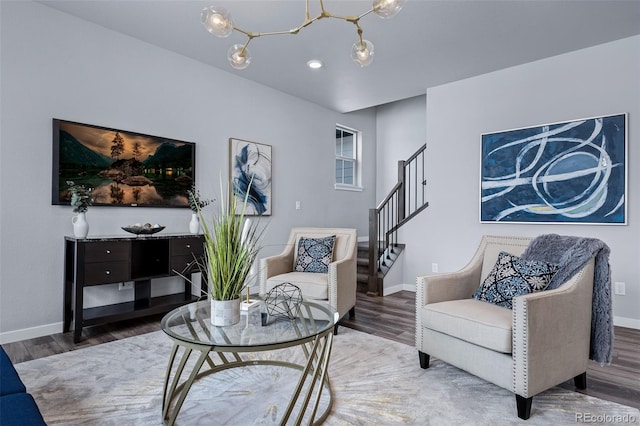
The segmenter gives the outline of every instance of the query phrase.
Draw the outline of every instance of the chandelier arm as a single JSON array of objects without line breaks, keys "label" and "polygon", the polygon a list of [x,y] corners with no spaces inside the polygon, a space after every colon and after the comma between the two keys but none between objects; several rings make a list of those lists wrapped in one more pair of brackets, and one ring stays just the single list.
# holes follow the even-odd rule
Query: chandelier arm
[{"label": "chandelier arm", "polygon": [[270,32],[258,33],[254,33],[254,38],[264,36],[281,35],[294,34],[299,30],[295,29],[291,29],[293,30],[287,30]]},{"label": "chandelier arm", "polygon": [[288,31],[291,34],[296,34],[301,30],[306,27],[310,25],[314,22],[324,17],[321,13],[319,15],[311,19],[310,20],[309,16],[306,17],[304,22],[297,27]]},{"label": "chandelier arm", "polygon": [[[321,14],[325,14],[327,13],[324,6],[324,2],[323,0],[319,0],[319,2],[321,10]],[[307,0],[307,6],[308,8],[308,4],[309,0]]]},{"label": "chandelier arm", "polygon": [[243,46],[243,47],[240,53],[240,56],[244,56],[248,46],[251,41],[254,37],[250,36],[249,36],[247,40]]},{"label": "chandelier arm", "polygon": [[360,19],[364,17],[373,12],[374,12],[374,8],[371,8],[371,9],[358,16],[358,19]]},{"label": "chandelier arm", "polygon": [[244,30],[234,26],[233,29],[251,38],[257,38],[263,36],[279,35],[296,34],[302,29],[308,26],[314,22],[322,18],[324,15],[320,14],[312,19],[307,19],[299,26],[289,30],[285,30],[268,32],[256,33]]},{"label": "chandelier arm", "polygon": [[240,28],[233,26],[233,30],[237,31],[251,38],[258,36],[260,36],[252,32],[244,30]]},{"label": "chandelier arm", "polygon": [[356,23],[357,31],[359,39],[360,46],[364,46],[364,43],[362,35],[363,33],[363,29],[357,24]]},{"label": "chandelier arm", "polygon": [[348,16],[334,15],[328,12],[324,14],[323,13],[323,17],[333,18],[343,20],[349,22],[357,22],[360,18],[361,17],[355,16]]}]

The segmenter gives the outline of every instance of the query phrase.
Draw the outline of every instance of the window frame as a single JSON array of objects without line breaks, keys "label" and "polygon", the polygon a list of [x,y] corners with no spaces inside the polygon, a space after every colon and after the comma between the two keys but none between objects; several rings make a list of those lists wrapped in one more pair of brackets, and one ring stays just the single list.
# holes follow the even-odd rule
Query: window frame
[{"label": "window frame", "polygon": [[[347,157],[340,155],[336,152],[336,143],[334,138],[333,148],[334,154],[333,165],[334,185],[334,189],[338,190],[355,191],[362,191],[363,189],[361,185],[361,172],[362,132],[347,126],[339,124],[336,124],[335,129],[352,134],[354,138],[353,145],[353,157]],[[337,160],[348,161],[353,161],[353,184],[346,184],[337,182],[336,164]]]}]

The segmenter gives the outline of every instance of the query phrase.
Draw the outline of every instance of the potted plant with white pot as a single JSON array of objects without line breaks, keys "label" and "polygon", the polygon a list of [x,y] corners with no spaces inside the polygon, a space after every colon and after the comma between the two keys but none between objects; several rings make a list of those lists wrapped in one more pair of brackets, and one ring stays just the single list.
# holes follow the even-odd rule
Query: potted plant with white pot
[{"label": "potted plant with white pot", "polygon": [[93,200],[91,197],[92,188],[88,188],[83,185],[78,185],[71,181],[67,181],[69,193],[71,194],[70,203],[73,208],[73,212],[77,214],[72,219],[74,232],[74,236],[78,238],[85,238],[88,234],[89,226],[85,215],[89,206],[93,205]]},{"label": "potted plant with white pot", "polygon": [[200,267],[206,278],[208,285],[208,291],[211,303],[211,323],[216,326],[223,326],[235,324],[240,321],[240,303],[244,288],[260,249],[263,235],[266,228],[255,221],[245,218],[245,211],[249,194],[247,190],[242,204],[238,206],[235,199],[235,195],[230,191],[226,191],[229,195],[226,201],[221,197],[219,212],[208,225],[198,205],[197,210],[203,229],[205,255],[201,262]]}]

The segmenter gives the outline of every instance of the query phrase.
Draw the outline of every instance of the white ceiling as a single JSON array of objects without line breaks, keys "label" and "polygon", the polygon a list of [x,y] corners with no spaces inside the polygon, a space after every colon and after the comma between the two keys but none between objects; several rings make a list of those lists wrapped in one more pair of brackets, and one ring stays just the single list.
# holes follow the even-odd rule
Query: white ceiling
[{"label": "white ceiling", "polygon": [[[200,11],[209,4],[225,7],[233,16],[236,26],[254,32],[289,30],[302,24],[305,10],[304,0],[266,1],[119,0],[95,0],[91,1],[45,0],[43,4],[232,73],[340,112],[347,112],[423,94],[426,88],[563,53],[640,34],[640,0],[408,0],[401,12],[391,19],[381,19],[373,13],[361,19],[365,37],[375,45],[375,59],[369,67],[362,68],[350,60],[351,45],[357,40],[356,28],[351,24],[337,19],[323,19],[302,30],[299,34],[255,38],[250,45],[252,63],[246,70],[233,70],[226,60],[226,52],[233,43],[244,43],[246,38],[236,31],[224,40],[209,34],[200,23]],[[325,8],[331,13],[341,15],[359,15],[371,7],[371,2],[362,0],[324,0]],[[306,62],[313,58],[321,59],[326,66],[314,72],[306,67]],[[312,17],[319,13],[319,0],[310,0],[310,13]]]}]

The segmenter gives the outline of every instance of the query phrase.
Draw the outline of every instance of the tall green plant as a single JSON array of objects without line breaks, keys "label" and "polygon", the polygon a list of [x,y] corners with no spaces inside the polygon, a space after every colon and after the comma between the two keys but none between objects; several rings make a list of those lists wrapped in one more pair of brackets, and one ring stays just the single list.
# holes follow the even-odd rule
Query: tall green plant
[{"label": "tall green plant", "polygon": [[[201,220],[205,241],[205,252],[204,267],[207,277],[209,294],[213,300],[234,300],[241,296],[247,279],[261,247],[261,243],[265,228],[260,226],[257,221],[245,220],[245,214],[248,198],[249,190],[247,190],[239,213],[237,204],[231,191],[227,190],[228,197],[225,204],[224,197],[221,197],[219,214],[214,217],[210,227],[203,216],[201,209],[198,205],[198,214]],[[221,184],[221,195],[223,189]]]}]

